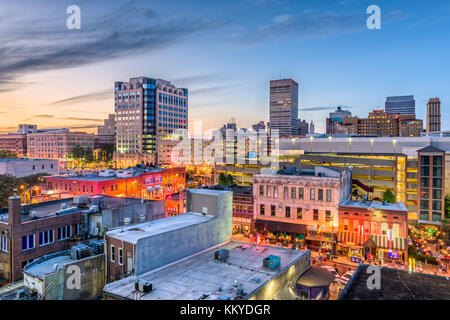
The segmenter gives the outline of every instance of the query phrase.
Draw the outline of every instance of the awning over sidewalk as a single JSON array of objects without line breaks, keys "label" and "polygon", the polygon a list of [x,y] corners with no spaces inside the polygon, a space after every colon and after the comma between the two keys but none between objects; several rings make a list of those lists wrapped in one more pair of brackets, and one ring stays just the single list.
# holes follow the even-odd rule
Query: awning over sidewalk
[{"label": "awning over sidewalk", "polygon": [[344,231],[338,231],[338,243],[342,244],[357,245],[362,246],[370,236],[378,248],[397,250],[406,250],[407,246],[407,240],[404,238],[394,237],[390,242],[387,236],[374,234],[369,236],[365,235],[363,240],[360,234],[356,232]]},{"label": "awning over sidewalk", "polygon": [[306,225],[300,224],[281,222],[276,221],[262,220],[259,219],[255,221],[255,228],[260,232],[265,232],[263,231],[272,232],[283,232],[299,234],[306,234]]}]

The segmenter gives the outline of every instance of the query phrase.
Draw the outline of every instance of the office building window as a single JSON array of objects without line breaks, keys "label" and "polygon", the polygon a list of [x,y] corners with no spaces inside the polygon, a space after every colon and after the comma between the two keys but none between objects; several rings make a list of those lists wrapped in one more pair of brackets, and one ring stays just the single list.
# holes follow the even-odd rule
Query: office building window
[{"label": "office building window", "polygon": [[115,254],[115,247],[112,245],[111,244],[110,250],[111,256],[110,254],[111,258],[111,261],[114,262],[116,261]]},{"label": "office building window", "polygon": [[291,208],[290,207],[286,207],[285,210],[285,216],[288,218],[290,218],[291,214],[290,215],[290,210]]},{"label": "office building window", "polygon": [[119,265],[123,265],[123,250],[122,248],[118,248],[118,263]]},{"label": "office building window", "polygon": [[40,232],[39,235],[39,246],[41,246],[49,244],[54,242],[54,230],[46,230],[48,231]]},{"label": "office building window", "polygon": [[22,239],[22,251],[31,250],[29,249],[34,249],[35,245],[34,240],[34,234],[30,234],[32,235],[23,236]]},{"label": "office building window", "polygon": [[302,200],[304,199],[304,188],[299,188],[299,199]]},{"label": "office building window", "polygon": [[297,208],[297,219],[302,219],[303,213],[303,209],[301,208]]},{"label": "office building window", "polygon": [[260,215],[265,215],[265,206],[266,205],[262,204],[260,206]]},{"label": "office building window", "polygon": [[331,189],[327,189],[326,192],[326,200],[327,202],[331,202],[332,200],[332,191]]},{"label": "office building window", "polygon": [[58,228],[58,240],[64,240],[70,238],[72,235],[72,228],[70,225],[66,225]]}]

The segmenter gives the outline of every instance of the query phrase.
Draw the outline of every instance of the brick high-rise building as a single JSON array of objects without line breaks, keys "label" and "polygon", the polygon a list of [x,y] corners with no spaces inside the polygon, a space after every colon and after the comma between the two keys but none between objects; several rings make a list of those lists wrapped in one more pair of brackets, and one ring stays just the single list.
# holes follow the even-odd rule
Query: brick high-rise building
[{"label": "brick high-rise building", "polygon": [[293,136],[298,134],[298,129],[297,125],[298,121],[298,83],[291,79],[285,79],[281,80],[270,80],[270,130],[278,129],[280,136]]},{"label": "brick high-rise building", "polygon": [[183,88],[177,88],[169,82],[161,79],[155,79],[144,77],[131,78],[128,82],[115,82],[116,144],[115,162],[117,167],[127,167],[139,164],[158,164],[157,151],[157,139],[168,139],[178,129],[188,129],[188,90]]},{"label": "brick high-rise building", "polygon": [[419,136],[423,130],[423,121],[416,119],[415,114],[406,114],[402,115],[398,114],[390,114],[382,110],[374,110],[369,113],[369,118],[364,118],[350,117],[344,118],[343,127],[346,131],[346,133],[364,136]]},{"label": "brick high-rise building", "polygon": [[427,108],[426,131],[429,132],[440,132],[441,130],[441,103],[439,98],[432,98],[428,100]]}]

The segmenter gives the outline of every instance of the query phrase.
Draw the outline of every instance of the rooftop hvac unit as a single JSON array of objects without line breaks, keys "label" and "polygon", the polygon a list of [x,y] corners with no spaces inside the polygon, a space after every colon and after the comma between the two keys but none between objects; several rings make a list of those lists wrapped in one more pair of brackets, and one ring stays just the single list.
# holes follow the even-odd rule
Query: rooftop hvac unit
[{"label": "rooftop hvac unit", "polygon": [[139,291],[140,292],[147,293],[152,291],[152,283],[148,281],[142,280],[137,280],[135,283],[135,290]]},{"label": "rooftop hvac unit", "polygon": [[26,293],[24,289],[21,289],[17,291],[16,294],[16,299],[19,300],[25,297],[26,295]]},{"label": "rooftop hvac unit", "polygon": [[72,247],[71,250],[71,256],[73,260],[78,260],[83,259],[90,256],[92,248],[84,244],[79,244],[77,245]]},{"label": "rooftop hvac unit", "polygon": [[229,250],[225,249],[221,249],[221,250],[216,251],[214,257],[217,260],[221,261],[226,262],[226,261],[229,257]]},{"label": "rooftop hvac unit", "polygon": [[273,270],[277,269],[280,265],[281,260],[279,256],[269,255],[269,256],[263,259],[263,266],[269,269]]},{"label": "rooftop hvac unit", "polygon": [[99,240],[94,240],[90,241],[90,244],[89,244],[92,249],[93,254],[97,255],[100,254],[104,253],[104,240],[102,239],[97,239]]}]

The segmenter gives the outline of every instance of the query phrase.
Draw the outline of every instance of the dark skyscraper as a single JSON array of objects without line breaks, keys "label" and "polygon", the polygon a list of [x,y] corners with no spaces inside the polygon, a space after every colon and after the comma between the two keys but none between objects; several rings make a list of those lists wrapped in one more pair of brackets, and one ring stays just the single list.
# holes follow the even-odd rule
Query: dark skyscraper
[{"label": "dark skyscraper", "polygon": [[427,105],[427,111],[426,128],[426,132],[437,132],[441,131],[441,103],[439,98],[434,98],[430,99]]},{"label": "dark skyscraper", "polygon": [[401,96],[387,97],[385,104],[385,112],[389,113],[390,114],[415,114],[415,102],[414,97],[415,96],[412,95],[408,96]]},{"label": "dark skyscraper", "polygon": [[285,79],[281,80],[270,80],[270,130],[277,129],[280,136],[290,136],[298,134],[298,83],[291,79]]}]

